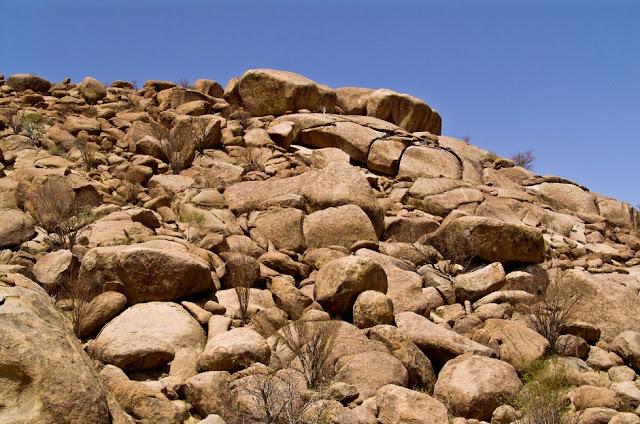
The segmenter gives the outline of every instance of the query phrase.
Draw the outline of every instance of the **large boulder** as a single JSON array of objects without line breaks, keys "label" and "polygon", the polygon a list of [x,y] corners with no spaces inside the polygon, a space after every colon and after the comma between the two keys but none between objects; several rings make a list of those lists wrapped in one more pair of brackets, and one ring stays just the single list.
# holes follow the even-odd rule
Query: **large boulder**
[{"label": "large boulder", "polygon": [[440,367],[450,360],[465,353],[471,353],[475,355],[492,356],[496,356],[493,350],[455,332],[432,322],[428,319],[412,312],[403,312],[396,315],[395,319],[398,327],[416,346],[422,350],[433,363]]},{"label": "large boulder", "polygon": [[323,265],[316,276],[316,281],[314,289],[314,299],[327,311],[334,314],[343,314],[352,310],[355,301],[359,294],[367,290],[376,290],[386,294],[387,288],[387,278],[383,268],[373,260],[354,256],[349,256],[344,258],[336,259]]},{"label": "large boulder", "polygon": [[266,341],[260,334],[253,330],[248,328],[235,328],[231,330],[217,335],[209,340],[204,350],[199,356],[197,365],[199,371],[226,371],[233,373],[248,367],[255,362],[259,362],[264,364],[268,364],[271,355],[271,351]]},{"label": "large boulder", "polygon": [[[254,116],[275,115],[282,115],[289,111],[296,111],[302,109],[316,110],[321,104],[322,96],[320,87],[314,82],[305,77],[291,72],[267,69],[254,69],[244,73],[237,84],[237,90],[242,106]],[[325,104],[326,112],[334,112],[329,104]]]},{"label": "large boulder", "polygon": [[544,183],[531,187],[532,191],[538,194],[541,199],[557,210],[565,209],[576,212],[592,214],[597,216],[598,212],[596,205],[596,196],[592,193],[588,192],[577,186],[572,184],[554,183]]},{"label": "large boulder", "polygon": [[414,206],[414,207],[430,214],[445,217],[452,211],[456,209],[480,204],[484,199],[484,194],[478,188],[465,182],[448,178],[435,178],[419,177],[407,192],[404,197],[404,203]]},{"label": "large boulder", "polygon": [[25,91],[28,89],[41,93],[48,92],[51,87],[51,83],[47,80],[43,78],[36,75],[30,74],[15,74],[7,79],[6,84],[13,89],[17,91]]},{"label": "large boulder", "polygon": [[441,134],[441,128],[442,124],[440,115],[436,111],[432,109],[424,102],[416,98],[406,94],[402,94],[386,89],[379,89],[372,93],[368,96],[366,109],[367,115],[388,121],[394,123],[410,132],[427,131],[437,135]]},{"label": "large boulder", "polygon": [[303,229],[306,245],[310,248],[318,248],[339,245],[348,248],[356,242],[361,240],[376,241],[378,240],[374,227],[369,218],[361,208],[355,205],[343,205],[345,206],[332,207],[315,212],[307,216],[304,221]]},{"label": "large boulder", "polygon": [[306,250],[306,244],[303,231],[303,225],[305,214],[302,210],[293,208],[274,208],[260,213],[255,221],[255,227],[266,237],[271,241],[276,249],[284,249],[302,253]]},{"label": "large boulder", "polygon": [[85,100],[90,104],[96,104],[98,101],[103,99],[107,94],[107,90],[105,85],[99,81],[95,79],[90,77],[86,77],[77,87],[79,89],[80,93]]},{"label": "large boulder", "polygon": [[443,224],[438,230],[426,237],[426,241],[433,246],[446,257],[469,258],[475,257],[490,262],[513,263],[541,263],[544,259],[544,240],[541,233],[537,230],[528,226],[509,224],[495,219],[473,216],[461,216]]},{"label": "large boulder", "polygon": [[122,410],[111,399],[108,390],[102,384],[90,360],[72,331],[66,319],[54,305],[48,294],[36,283],[19,274],[2,274],[0,278],[0,319],[2,326],[0,333],[0,394],[1,399],[0,422],[45,424],[61,422],[108,424],[127,421],[112,421],[110,415]]},{"label": "large boulder", "polygon": [[470,354],[465,354],[447,362],[440,372],[434,390],[434,395],[450,406],[450,410],[456,411],[456,415],[490,422],[494,409],[515,396],[522,386],[515,369],[511,365],[496,359]]},{"label": "large boulder", "polygon": [[135,305],[127,309],[104,327],[95,340],[89,346],[88,350],[91,356],[105,363],[113,364],[126,371],[133,371],[153,368],[164,365],[172,360],[183,350],[187,349],[200,351],[204,348],[206,341],[206,335],[200,324],[180,305],[170,302],[149,302]]},{"label": "large boulder", "polygon": [[443,403],[432,397],[426,394],[395,385],[392,384],[381,387],[376,394],[376,403],[378,414],[378,422],[381,424],[397,424],[401,423],[422,424],[445,424],[449,423],[447,409]]},{"label": "large boulder", "polygon": [[127,297],[129,304],[153,301],[171,301],[185,296],[210,290],[213,286],[210,267],[205,261],[193,255],[184,252],[131,245],[120,246],[100,247],[89,250],[83,258],[79,279],[85,284],[91,284],[95,282],[115,284]]}]

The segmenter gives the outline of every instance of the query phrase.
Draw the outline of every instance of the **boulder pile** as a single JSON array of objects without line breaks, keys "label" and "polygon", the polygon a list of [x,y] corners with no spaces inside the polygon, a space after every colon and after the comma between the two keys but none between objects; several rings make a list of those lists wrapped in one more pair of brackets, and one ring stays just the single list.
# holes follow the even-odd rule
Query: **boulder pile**
[{"label": "boulder pile", "polygon": [[257,68],[223,85],[201,78],[192,85],[152,80],[139,87],[121,80],[108,85],[89,77],[78,83],[53,83],[31,74],[0,77],[0,422],[15,423],[291,423],[511,423],[544,413],[582,423],[640,423],[640,298],[640,217],[634,207],[557,176],[543,176],[464,141],[441,135],[441,115],[420,99],[389,90],[347,87],[334,89],[289,72]]}]

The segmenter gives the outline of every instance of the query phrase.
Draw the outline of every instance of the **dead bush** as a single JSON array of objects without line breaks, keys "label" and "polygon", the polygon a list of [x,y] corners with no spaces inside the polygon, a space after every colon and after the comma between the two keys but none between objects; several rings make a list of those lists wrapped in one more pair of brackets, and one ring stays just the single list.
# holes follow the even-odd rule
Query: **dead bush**
[{"label": "dead bush", "polygon": [[166,156],[169,162],[172,171],[174,175],[178,175],[185,167],[185,161],[182,154],[182,147],[178,139],[174,134],[171,134],[167,137],[163,138],[159,138],[161,148]]},{"label": "dead bush", "polygon": [[286,369],[275,372],[271,367],[257,369],[249,376],[244,378],[238,388],[242,394],[246,394],[250,404],[248,409],[253,413],[246,412],[237,418],[236,422],[256,422],[274,424],[314,424],[329,423],[328,416],[330,403],[324,398],[322,393],[308,390],[295,371]]},{"label": "dead bush", "polygon": [[243,325],[247,324],[249,317],[248,311],[249,307],[250,293],[251,286],[255,277],[253,270],[253,262],[249,251],[244,251],[237,254],[234,260],[233,266],[227,266],[225,270],[225,280],[235,291],[239,304],[239,312]]},{"label": "dead bush", "polygon": [[79,150],[82,161],[85,166],[86,170],[91,170],[95,165],[95,152],[87,141],[83,140],[76,139],[74,146]]},{"label": "dead bush", "polygon": [[205,120],[199,119],[192,123],[192,137],[196,153],[196,156],[204,156],[205,154],[204,150],[208,148],[208,141],[211,135],[214,126]]},{"label": "dead bush", "polygon": [[63,278],[56,291],[55,297],[56,303],[62,310],[64,314],[73,327],[74,333],[78,335],[87,318],[89,311],[89,305],[91,301],[100,292],[100,286],[97,280],[86,281],[80,282],[77,277],[77,272],[75,275]]},{"label": "dead bush", "polygon": [[559,347],[558,342],[559,337],[567,325],[574,317],[577,307],[585,295],[577,286],[562,284],[562,273],[557,273],[554,275],[550,276],[550,281],[544,292],[538,295],[534,301],[527,305],[522,305],[524,318],[529,326],[548,340],[550,344],[552,354],[557,352]]},{"label": "dead bush", "polygon": [[29,210],[38,226],[47,233],[45,241],[51,249],[72,249],[77,242],[79,235],[89,230],[88,225],[91,221],[90,216],[90,208],[80,202],[71,189],[65,185],[61,180],[47,179],[41,184],[35,184],[28,194],[28,200],[31,206]]},{"label": "dead bush", "polygon": [[316,390],[325,388],[329,385],[334,375],[333,365],[330,360],[331,354],[335,347],[339,330],[339,323],[334,321],[310,321],[299,319],[275,333],[278,339],[292,355],[293,360],[290,366],[303,374],[310,389]]},{"label": "dead bush", "polygon": [[521,152],[517,153],[510,158],[513,160],[515,166],[520,166],[528,170],[532,171],[534,160],[535,162],[535,157],[532,150],[528,150]]}]

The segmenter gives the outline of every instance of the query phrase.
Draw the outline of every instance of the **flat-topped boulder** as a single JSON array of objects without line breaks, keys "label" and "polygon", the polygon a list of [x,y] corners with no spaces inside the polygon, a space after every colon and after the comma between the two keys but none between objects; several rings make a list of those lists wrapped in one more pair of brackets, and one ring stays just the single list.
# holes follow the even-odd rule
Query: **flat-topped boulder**
[{"label": "flat-topped boulder", "polygon": [[33,74],[14,74],[7,79],[6,84],[10,87],[16,91],[25,91],[29,89],[40,93],[48,92],[51,87],[51,83],[47,80],[43,78]]}]

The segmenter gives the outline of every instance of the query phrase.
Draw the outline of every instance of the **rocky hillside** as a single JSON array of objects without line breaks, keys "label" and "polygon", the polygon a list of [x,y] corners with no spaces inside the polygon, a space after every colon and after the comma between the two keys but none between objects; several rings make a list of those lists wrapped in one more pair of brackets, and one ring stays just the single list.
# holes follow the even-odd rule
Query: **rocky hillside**
[{"label": "rocky hillside", "polygon": [[640,424],[640,382],[635,379],[640,366],[640,220],[634,208],[560,177],[539,175],[464,141],[441,135],[441,116],[421,100],[385,89],[331,88],[289,72],[253,69],[225,85],[203,78],[192,85],[149,80],[140,88],[119,80],[107,86],[94,79],[53,83],[34,75],[0,76],[0,397],[1,423],[343,423],[528,423]]}]

